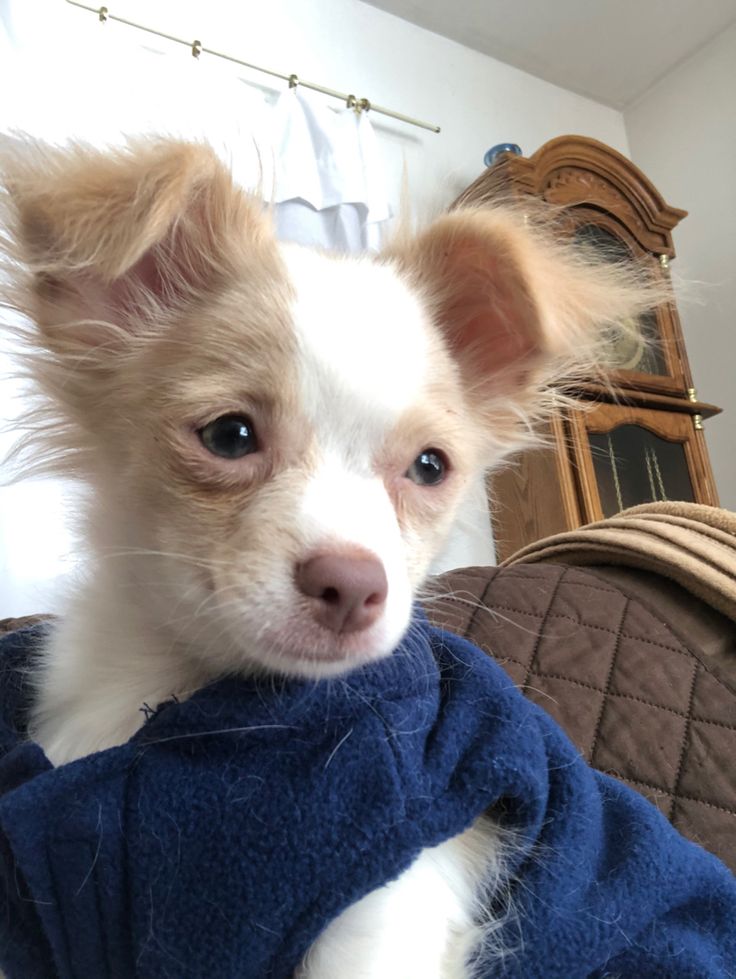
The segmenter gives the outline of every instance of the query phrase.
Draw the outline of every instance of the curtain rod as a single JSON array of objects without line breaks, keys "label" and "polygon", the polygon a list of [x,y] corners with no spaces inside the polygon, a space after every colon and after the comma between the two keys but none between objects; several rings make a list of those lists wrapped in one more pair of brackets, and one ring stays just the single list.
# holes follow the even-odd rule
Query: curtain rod
[{"label": "curtain rod", "polygon": [[357,99],[354,95],[340,92],[299,78],[296,74],[285,74],[244,61],[228,54],[205,47],[199,40],[189,41],[110,13],[106,6],[96,8],[75,0],[65,0],[69,4],[97,14],[101,23],[111,20],[188,47],[195,58],[199,57],[202,52],[288,82],[290,87],[300,86],[341,100],[357,111],[372,111],[435,133],[440,133],[440,127],[408,116],[390,109],[374,104],[366,98]]}]

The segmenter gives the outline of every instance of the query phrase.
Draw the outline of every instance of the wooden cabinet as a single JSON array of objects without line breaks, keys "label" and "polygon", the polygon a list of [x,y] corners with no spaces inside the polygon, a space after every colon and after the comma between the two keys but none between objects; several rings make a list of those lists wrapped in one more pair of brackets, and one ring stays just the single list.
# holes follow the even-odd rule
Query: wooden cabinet
[{"label": "wooden cabinet", "polygon": [[[489,483],[493,527],[499,561],[536,539],[612,515],[623,508],[655,500],[683,500],[718,505],[718,501],[704,437],[703,421],[721,409],[698,400],[693,384],[676,306],[672,304],[642,316],[615,352],[615,367],[606,384],[583,384],[575,391],[581,410],[570,409],[547,425],[544,448],[528,450],[509,468],[493,476]],[[641,171],[618,152],[594,140],[572,135],[550,141],[529,158],[505,153],[456,200],[455,206],[490,202],[499,199],[536,197],[563,208],[563,231],[617,261],[627,257],[650,264],[654,275],[669,276],[669,264],[675,255],[671,231],[687,213],[669,206]]]}]

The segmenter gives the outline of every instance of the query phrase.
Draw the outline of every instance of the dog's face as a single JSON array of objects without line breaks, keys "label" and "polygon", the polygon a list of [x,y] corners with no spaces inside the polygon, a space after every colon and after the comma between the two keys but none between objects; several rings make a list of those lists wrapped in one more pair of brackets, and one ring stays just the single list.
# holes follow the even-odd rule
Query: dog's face
[{"label": "dog's face", "polygon": [[547,365],[585,343],[593,325],[633,306],[631,289],[596,278],[509,213],[447,216],[423,235],[378,258],[337,258],[277,244],[258,205],[236,188],[214,156],[205,147],[146,142],[109,157],[89,150],[35,151],[37,166],[16,166],[9,179],[19,254],[33,275],[29,293],[43,353],[35,372],[63,418],[56,444],[73,455],[95,494],[89,527],[94,548],[120,590],[121,604],[134,602],[152,628],[216,673],[257,667],[296,675],[329,676],[391,652],[408,626],[413,598],[446,534],[467,481],[511,443]]},{"label": "dog's face", "polygon": [[423,304],[391,268],[368,260],[339,260],[292,247],[280,250],[272,272],[254,281],[235,281],[177,317],[170,327],[147,339],[132,359],[123,359],[97,399],[93,428],[96,481],[95,534],[102,553],[141,551],[138,556],[111,558],[135,577],[135,601],[148,603],[152,621],[189,650],[221,668],[254,663],[286,672],[326,676],[392,651],[407,628],[414,594],[442,540],[465,482],[478,464],[476,424],[464,401],[457,369],[431,329]]}]

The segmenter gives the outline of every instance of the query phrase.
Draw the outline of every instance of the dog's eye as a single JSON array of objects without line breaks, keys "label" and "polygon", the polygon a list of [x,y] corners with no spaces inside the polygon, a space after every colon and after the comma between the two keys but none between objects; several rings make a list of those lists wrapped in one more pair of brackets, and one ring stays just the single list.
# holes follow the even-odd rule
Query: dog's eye
[{"label": "dog's eye", "polygon": [[441,482],[445,477],[448,465],[445,457],[439,450],[431,449],[426,449],[417,457],[407,471],[406,476],[418,485],[427,486],[432,486]]},{"label": "dog's eye", "polygon": [[247,417],[233,414],[219,417],[199,430],[199,436],[203,444],[212,454],[229,459],[237,459],[257,451],[258,446],[253,425]]}]

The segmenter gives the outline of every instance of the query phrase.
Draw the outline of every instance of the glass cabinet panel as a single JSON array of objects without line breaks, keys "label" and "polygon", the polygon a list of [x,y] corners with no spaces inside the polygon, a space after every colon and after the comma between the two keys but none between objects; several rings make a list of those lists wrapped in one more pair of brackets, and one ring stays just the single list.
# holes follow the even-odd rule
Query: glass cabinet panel
[{"label": "glass cabinet panel", "polygon": [[[612,367],[619,370],[630,370],[657,375],[668,375],[668,370],[662,348],[660,331],[655,312],[651,311],[643,314],[634,321],[624,324],[628,329],[621,335],[617,336],[614,344]],[[586,244],[601,254],[607,261],[616,262],[634,261],[636,257],[623,240],[602,226],[590,223],[586,223],[577,228],[575,234],[576,241]]]},{"label": "glass cabinet panel", "polygon": [[669,441],[638,425],[624,424],[607,433],[599,434],[587,433],[604,517],[609,517],[628,507],[650,502],[672,500],[693,502],[695,498],[683,444]]}]

